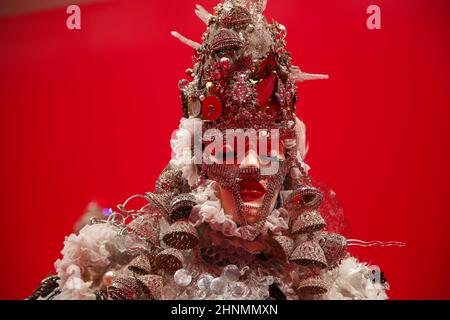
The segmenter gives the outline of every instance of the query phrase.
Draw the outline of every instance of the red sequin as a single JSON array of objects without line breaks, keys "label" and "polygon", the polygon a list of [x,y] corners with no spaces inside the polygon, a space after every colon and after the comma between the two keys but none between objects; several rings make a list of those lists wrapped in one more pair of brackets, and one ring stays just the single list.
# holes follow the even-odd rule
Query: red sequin
[{"label": "red sequin", "polygon": [[272,96],[274,88],[275,80],[275,75],[273,74],[268,77],[262,80],[258,83],[256,88],[258,93],[258,102],[261,107],[271,96]]},{"label": "red sequin", "polygon": [[207,120],[212,121],[217,120],[222,114],[223,110],[223,106],[221,100],[216,96],[212,95],[207,97],[206,97],[202,103],[202,116],[203,120]]}]

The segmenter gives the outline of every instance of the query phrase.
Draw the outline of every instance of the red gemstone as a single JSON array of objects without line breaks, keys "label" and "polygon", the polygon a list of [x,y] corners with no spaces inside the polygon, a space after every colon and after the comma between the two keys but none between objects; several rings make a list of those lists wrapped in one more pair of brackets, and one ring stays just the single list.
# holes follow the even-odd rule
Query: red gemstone
[{"label": "red gemstone", "polygon": [[222,114],[223,110],[223,106],[221,100],[216,96],[212,95],[207,97],[206,97],[202,103],[202,116],[203,120],[207,120],[212,121],[217,120]]},{"label": "red gemstone", "polygon": [[267,100],[271,98],[274,89],[275,79],[275,75],[273,74],[268,77],[262,80],[258,83],[256,88],[258,93],[258,102],[260,106],[264,104]]}]

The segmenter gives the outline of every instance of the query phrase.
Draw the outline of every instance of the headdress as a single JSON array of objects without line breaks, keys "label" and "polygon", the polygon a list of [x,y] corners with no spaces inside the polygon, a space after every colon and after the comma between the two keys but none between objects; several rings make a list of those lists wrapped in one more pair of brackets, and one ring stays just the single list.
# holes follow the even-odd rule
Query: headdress
[{"label": "headdress", "polygon": [[295,114],[297,98],[296,82],[311,79],[326,79],[327,75],[314,75],[302,73],[299,68],[292,65],[290,55],[286,50],[286,28],[275,21],[270,25],[262,14],[268,1],[236,0],[227,0],[216,6],[214,14],[210,14],[202,7],[198,5],[196,13],[208,26],[202,38],[203,44],[196,43],[172,31],[174,36],[195,49],[193,69],[188,69],[189,80],[185,79],[180,81],[179,86],[181,91],[183,114],[186,118],[191,117],[202,119],[206,128],[215,128],[220,130],[233,129],[279,129],[285,138],[295,136]]}]

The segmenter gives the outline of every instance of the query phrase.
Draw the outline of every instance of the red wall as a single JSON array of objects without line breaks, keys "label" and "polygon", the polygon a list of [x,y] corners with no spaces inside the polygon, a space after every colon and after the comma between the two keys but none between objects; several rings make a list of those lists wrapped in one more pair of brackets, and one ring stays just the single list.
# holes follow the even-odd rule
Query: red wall
[{"label": "red wall", "polygon": [[[198,41],[205,27],[193,14],[195,0],[171,0],[159,1],[127,0],[82,6],[82,31],[68,31],[65,9],[23,16],[2,18],[0,22],[0,211],[2,226],[0,237],[0,298],[24,298],[51,271],[53,261],[58,258],[63,241],[89,201],[96,199],[106,206],[113,206],[132,194],[151,190],[158,174],[170,158],[169,139],[180,117],[177,83],[191,63],[191,50],[170,37],[169,32],[174,29]],[[450,7],[446,1],[407,0],[375,1],[382,8],[382,30],[372,32],[365,27],[366,7],[375,2],[363,0],[304,1],[292,0],[269,0],[267,13],[288,27],[288,46],[296,63],[306,71],[331,74],[330,81],[304,83],[300,87],[299,114],[307,124],[310,144],[309,164],[315,177],[333,187],[343,204],[355,238],[370,240],[399,240],[408,243],[404,249],[385,248],[352,249],[352,253],[382,267],[392,287],[391,297],[395,299],[433,298],[450,298],[450,283],[447,276],[450,267],[449,212],[450,114],[447,76],[449,72]],[[204,0],[202,4],[211,10],[216,0]]]}]

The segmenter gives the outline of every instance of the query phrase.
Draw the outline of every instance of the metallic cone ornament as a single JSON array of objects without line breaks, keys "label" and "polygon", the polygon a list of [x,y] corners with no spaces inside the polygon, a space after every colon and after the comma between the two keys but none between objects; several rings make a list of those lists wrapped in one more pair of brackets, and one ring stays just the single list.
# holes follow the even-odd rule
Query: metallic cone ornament
[{"label": "metallic cone ornament", "polygon": [[149,256],[145,254],[144,255],[140,255],[132,260],[132,262],[128,265],[128,269],[137,275],[143,275],[150,274],[152,270],[151,264],[149,260]]},{"label": "metallic cone ornament", "polygon": [[171,201],[171,205],[170,216],[173,221],[175,221],[183,219],[188,219],[190,215],[192,209],[196,204],[195,198],[192,194],[188,193],[184,194],[181,194],[177,196]]},{"label": "metallic cone ornament", "polygon": [[271,241],[273,253],[284,261],[288,260],[294,248],[294,240],[286,236],[274,236]]},{"label": "metallic cone ornament", "polygon": [[339,234],[332,233],[328,234],[325,233],[320,236],[319,243],[324,251],[325,256],[329,265],[333,266],[340,262],[346,256],[347,252],[347,239]]},{"label": "metallic cone ornament", "polygon": [[324,294],[328,291],[326,282],[324,280],[319,277],[315,276],[316,277],[311,277],[304,280],[300,282],[296,289],[296,291],[299,296],[308,295]]},{"label": "metallic cone ornament", "polygon": [[327,268],[327,261],[323,251],[319,244],[316,242],[308,240],[300,244],[294,251],[291,256],[289,260],[304,266],[316,266],[322,269]]},{"label": "metallic cone ornament", "polygon": [[170,247],[180,250],[186,250],[194,248],[198,244],[199,240],[198,232],[195,228],[190,222],[186,221],[177,221],[171,225],[163,237],[164,243]]},{"label": "metallic cone ornament", "polygon": [[136,218],[128,224],[128,229],[140,237],[151,243],[155,244],[159,244],[160,228],[159,217],[146,214],[147,215],[142,215]]},{"label": "metallic cone ornament", "polygon": [[112,284],[107,290],[109,298],[113,300],[133,300],[138,298],[141,294],[140,285],[135,277],[119,277],[114,280]]},{"label": "metallic cone ornament", "polygon": [[304,185],[293,191],[291,195],[286,199],[286,206],[288,210],[295,212],[301,212],[304,210],[314,210],[320,207],[322,202],[323,198],[322,192],[316,188]]},{"label": "metallic cone ornament", "polygon": [[173,274],[179,269],[183,268],[184,262],[184,257],[180,251],[172,248],[170,248],[161,252],[156,256],[156,260],[155,262],[158,268],[163,271],[169,274]]},{"label": "metallic cone ornament", "polygon": [[294,222],[292,226],[292,230],[291,230],[293,234],[300,234],[311,233],[322,230],[326,227],[326,223],[318,211],[314,210],[310,211],[306,211],[299,216],[297,218]]},{"label": "metallic cone ornament", "polygon": [[157,300],[161,299],[161,291],[163,284],[163,280],[161,276],[155,275],[146,275],[138,277],[138,281],[139,281],[143,288],[143,290],[147,297],[151,300]]}]

